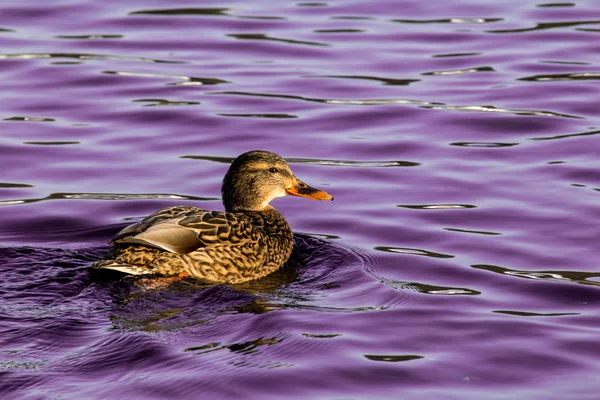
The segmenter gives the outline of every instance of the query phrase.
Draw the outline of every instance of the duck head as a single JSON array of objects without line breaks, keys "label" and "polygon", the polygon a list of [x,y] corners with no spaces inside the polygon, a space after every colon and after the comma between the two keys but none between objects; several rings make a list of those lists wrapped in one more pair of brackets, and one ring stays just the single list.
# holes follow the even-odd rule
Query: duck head
[{"label": "duck head", "polygon": [[260,211],[265,209],[274,198],[292,195],[318,200],[333,200],[332,196],[325,192],[311,187],[295,177],[286,161],[275,153],[259,150],[253,150],[245,153],[237,157],[231,165],[223,180],[222,189],[222,197],[226,211]]}]

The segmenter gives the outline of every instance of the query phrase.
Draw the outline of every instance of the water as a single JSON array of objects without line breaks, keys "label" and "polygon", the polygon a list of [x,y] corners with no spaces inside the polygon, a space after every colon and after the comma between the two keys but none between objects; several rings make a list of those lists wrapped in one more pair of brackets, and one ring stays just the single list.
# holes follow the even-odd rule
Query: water
[{"label": "water", "polygon": [[[0,5],[0,74],[2,78],[0,200],[0,392],[3,398],[33,399],[130,398],[390,399],[596,399],[598,390],[599,233],[600,197],[598,86],[600,75],[600,12],[595,1],[432,1],[224,2],[130,0],[115,2],[23,0]],[[125,225],[160,208],[180,204],[220,210],[220,182],[230,159],[249,149],[269,149],[289,159],[297,177],[336,196],[334,202],[313,202],[295,197],[274,201],[296,232],[296,252],[289,266],[263,281],[235,287],[182,282],[165,289],[145,290],[126,281],[91,280],[86,267],[108,250],[107,240]]]}]

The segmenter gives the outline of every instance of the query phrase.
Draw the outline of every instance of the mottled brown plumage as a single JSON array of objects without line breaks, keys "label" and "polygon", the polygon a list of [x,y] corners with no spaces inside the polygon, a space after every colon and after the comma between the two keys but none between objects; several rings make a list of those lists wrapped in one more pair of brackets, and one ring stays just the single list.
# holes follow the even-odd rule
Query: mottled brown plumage
[{"label": "mottled brown plumage", "polygon": [[290,194],[320,200],[333,200],[329,194],[310,187],[296,178],[283,158],[267,151],[252,151],[243,154],[234,160],[223,180],[222,190],[225,212],[203,210],[195,207],[176,206],[161,210],[122,230],[110,241],[114,246],[104,259],[94,263],[93,268],[116,270],[133,275],[153,274],[168,275],[188,274],[197,278],[220,283],[239,283],[263,277],[273,272],[286,262],[290,255],[293,247],[292,231],[284,217],[268,203],[274,198]]}]

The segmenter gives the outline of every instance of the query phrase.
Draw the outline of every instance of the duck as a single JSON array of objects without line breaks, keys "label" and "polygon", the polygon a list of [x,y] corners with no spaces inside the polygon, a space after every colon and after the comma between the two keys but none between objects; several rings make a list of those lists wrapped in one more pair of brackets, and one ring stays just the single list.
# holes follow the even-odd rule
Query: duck
[{"label": "duck", "polygon": [[162,209],[119,231],[109,242],[112,246],[105,257],[92,265],[93,270],[113,270],[129,275],[148,275],[190,277],[214,283],[239,284],[264,277],[277,270],[287,262],[293,250],[293,233],[287,221],[270,203],[273,199],[290,195],[317,200],[333,200],[333,196],[326,192],[309,186],[295,176],[285,159],[275,153],[263,150],[252,150],[239,155],[231,164],[222,181],[221,194],[225,211],[212,211],[190,206],[175,206]]}]

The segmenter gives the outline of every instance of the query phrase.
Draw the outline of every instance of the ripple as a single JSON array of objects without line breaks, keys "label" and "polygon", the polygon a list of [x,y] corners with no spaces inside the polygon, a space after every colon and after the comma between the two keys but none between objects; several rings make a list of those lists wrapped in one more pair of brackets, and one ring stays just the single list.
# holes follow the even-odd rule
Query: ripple
[{"label": "ripple", "polygon": [[478,295],[482,292],[466,288],[447,287],[427,284],[415,282],[405,282],[405,288],[410,288],[415,290],[420,293],[426,294],[439,295]]},{"label": "ripple", "polygon": [[596,24],[600,23],[600,20],[588,20],[586,21],[567,21],[561,22],[543,23],[539,23],[535,26],[530,28],[506,29],[494,30],[488,30],[487,33],[520,33],[525,32],[546,30],[553,29],[565,28],[582,25],[591,24]]},{"label": "ripple", "polygon": [[400,104],[431,105],[443,104],[443,103],[423,101],[419,100],[401,99],[354,99],[350,100],[342,99],[327,99],[313,98],[295,95],[274,94],[266,93],[247,92],[229,91],[222,92],[213,92],[208,94],[219,95],[233,95],[242,96],[261,97],[272,98],[289,99],[340,105],[377,105]]},{"label": "ripple", "polygon": [[304,232],[298,231],[294,231],[295,234],[298,234],[305,235],[321,239],[339,239],[342,237],[335,235],[326,234],[318,233]]},{"label": "ripple", "polygon": [[305,310],[310,311],[325,313],[353,313],[366,312],[379,311],[386,310],[390,308],[389,306],[372,306],[350,307],[317,306],[313,305],[299,304],[285,304],[280,307],[284,309]]},{"label": "ripple", "polygon": [[535,75],[516,79],[523,81],[545,82],[562,81],[567,81],[590,80],[600,80],[600,72],[583,72],[579,73],[557,74],[551,74]]},{"label": "ripple", "polygon": [[277,335],[269,337],[262,337],[237,343],[224,344],[221,342],[212,342],[196,346],[187,347],[183,350],[197,356],[218,352],[221,354],[212,356],[224,358],[228,365],[235,367],[269,368],[268,369],[293,366],[293,364],[270,360],[262,360],[257,357],[267,350],[267,348],[275,345],[280,345],[292,336],[288,333],[278,333]]},{"label": "ripple", "polygon": [[232,117],[250,118],[285,119],[291,119],[298,118],[298,116],[290,114],[280,113],[253,114],[247,114],[225,113],[218,113],[217,115],[221,116]]},{"label": "ripple", "polygon": [[421,73],[421,75],[432,76],[440,76],[459,75],[478,72],[496,72],[494,68],[490,66],[484,66],[480,67],[475,67],[463,69],[453,70],[434,71]]},{"label": "ripple", "polygon": [[124,35],[114,34],[92,34],[88,35],[58,35],[54,38],[63,39],[86,40],[91,40],[114,39],[120,39],[124,38]]},{"label": "ripple", "polygon": [[0,182],[0,188],[30,188],[34,187],[34,185],[28,184],[18,183],[14,183]]},{"label": "ripple", "polygon": [[558,316],[563,316],[580,315],[580,313],[571,313],[567,312],[557,313],[540,313],[520,311],[502,310],[494,310],[493,312],[495,313],[511,315],[519,316],[532,317],[537,317],[542,316],[540,317],[551,316],[549,317]]},{"label": "ripple", "polygon": [[0,206],[5,206],[18,204],[33,203],[42,201],[75,199],[82,200],[135,200],[158,199],[168,199],[191,200],[200,201],[219,200],[218,198],[190,196],[174,194],[129,194],[107,193],[53,193],[48,196],[41,198],[18,199],[10,200],[0,200]]},{"label": "ripple", "polygon": [[451,209],[466,209],[475,208],[478,206],[467,204],[425,204],[421,205],[397,205],[397,207],[412,209],[428,210]]},{"label": "ripple", "polygon": [[465,229],[453,228],[442,228],[448,231],[477,234],[484,235],[501,235],[501,233],[489,231],[469,230]]},{"label": "ripple", "polygon": [[[354,167],[410,167],[419,166],[421,163],[406,161],[359,161],[343,160],[321,159],[295,158],[285,158],[288,163],[297,163],[314,165]],[[220,163],[230,164],[236,157],[201,156],[203,155],[186,155],[179,158],[193,159],[217,162]]]},{"label": "ripple", "polygon": [[360,15],[342,15],[338,16],[330,16],[329,19],[332,20],[358,20],[363,21],[365,20],[370,21],[377,20],[375,19],[377,18]]},{"label": "ripple", "polygon": [[228,8],[175,8],[173,9],[154,9],[134,11],[129,13],[129,15],[146,15],[169,16],[177,15],[198,16],[228,16],[227,12],[231,10]]},{"label": "ripple", "polygon": [[421,249],[413,248],[394,247],[388,246],[377,246],[373,249],[380,251],[394,253],[399,253],[403,254],[423,256],[437,258],[453,258],[456,256],[448,254],[439,253]]},{"label": "ripple", "polygon": [[408,161],[360,161],[342,160],[320,159],[296,158],[286,158],[289,162],[315,165],[334,166],[366,167],[412,167],[421,165],[420,163]]},{"label": "ripple", "polygon": [[540,63],[556,64],[563,65],[591,65],[591,63],[587,62],[570,61],[550,60],[541,60]]},{"label": "ripple", "polygon": [[489,105],[485,106],[481,106],[477,105],[473,106],[461,106],[439,105],[423,105],[422,108],[441,110],[463,111],[476,112],[484,112],[505,113],[517,115],[544,116],[584,119],[583,117],[549,111],[537,110],[529,110],[513,109],[501,108]]},{"label": "ripple", "polygon": [[557,135],[552,136],[540,137],[529,138],[529,140],[541,141],[548,140],[566,139],[569,138],[578,137],[593,136],[599,134],[600,134],[600,130],[593,130],[595,131],[584,132],[571,134]]},{"label": "ripple", "polygon": [[[186,352],[199,352],[195,354],[202,354],[207,353],[211,351],[219,350],[224,347],[221,347],[221,342],[212,342],[205,344],[196,346],[188,347],[183,350]],[[214,349],[216,350],[211,350]]]},{"label": "ripple", "polygon": [[300,2],[296,4],[299,7],[324,7],[328,6],[328,4],[323,2]]},{"label": "ripple", "polygon": [[75,141],[29,141],[27,142],[23,142],[23,144],[32,145],[53,146],[74,145],[81,144],[81,142]]},{"label": "ripple", "polygon": [[121,76],[150,78],[173,79],[177,80],[177,82],[168,83],[167,85],[180,86],[209,85],[216,85],[230,82],[221,79],[213,78],[196,77],[181,75],[174,75],[154,73],[126,72],[124,71],[103,71],[103,73]]},{"label": "ripple", "polygon": [[364,355],[364,357],[372,361],[393,362],[399,362],[416,360],[425,358],[424,356],[416,355]]},{"label": "ripple", "polygon": [[145,104],[144,107],[159,106],[183,106],[198,105],[202,103],[194,101],[172,101],[165,99],[137,99],[131,101],[136,102],[149,103],[151,104]]},{"label": "ripple", "polygon": [[257,34],[228,34],[227,37],[232,37],[241,40],[250,40],[269,41],[280,42],[288,44],[316,46],[327,47],[331,45],[325,43],[309,41],[305,41],[290,39],[279,38],[256,33]]},{"label": "ripple", "polygon": [[546,281],[564,283],[574,283],[587,285],[600,286],[600,283],[590,279],[600,278],[600,272],[569,271],[533,271],[515,270],[495,265],[485,264],[473,264],[471,267],[492,272],[521,278]]},{"label": "ripple", "polygon": [[11,117],[2,119],[5,121],[16,121],[35,122],[56,122],[56,119],[52,118],[41,117],[21,116],[15,116]]},{"label": "ripple", "polygon": [[486,148],[499,148],[510,147],[519,145],[519,143],[513,143],[493,142],[454,142],[449,145],[463,147]]},{"label": "ripple", "polygon": [[127,56],[106,55],[98,54],[63,53],[18,53],[16,54],[0,54],[0,60],[6,59],[10,60],[17,59],[42,59],[65,58],[69,58],[81,60],[102,60],[121,61],[130,62],[132,61],[150,63],[159,63],[180,64],[185,62],[177,61],[163,60],[150,58]]},{"label": "ripple", "polygon": [[258,339],[240,343],[235,343],[223,346],[224,348],[228,348],[230,351],[245,354],[250,354],[257,353],[259,348],[262,346],[269,346],[283,342],[283,341],[291,336],[288,334],[282,334],[269,338],[258,338]]},{"label": "ripple", "polygon": [[548,7],[574,7],[575,5],[575,3],[567,2],[563,3],[545,3],[537,4],[536,7],[544,8]]},{"label": "ripple", "polygon": [[480,55],[483,53],[475,52],[465,52],[463,53],[450,53],[438,54],[431,56],[434,58],[441,58],[460,57],[467,57]]},{"label": "ripple", "polygon": [[385,85],[406,86],[412,83],[422,81],[419,79],[397,79],[377,77],[372,76],[350,75],[314,75],[310,76],[304,76],[307,78],[330,78],[345,79],[368,80],[372,80],[376,81],[381,82]]},{"label": "ripple", "polygon": [[360,29],[352,29],[348,28],[350,29],[319,29],[313,30],[313,32],[318,33],[362,33],[366,32],[366,30]]},{"label": "ripple", "polygon": [[302,336],[319,339],[328,339],[341,336],[343,335],[339,334],[316,334],[302,333]]},{"label": "ripple", "polygon": [[390,21],[399,23],[420,24],[432,24],[439,23],[462,24],[481,24],[498,22],[505,20],[502,18],[451,18],[447,19],[395,19]]},{"label": "ripple", "polygon": [[256,15],[237,15],[236,17],[237,19],[266,20],[270,20],[283,21],[288,19],[288,18],[280,16],[272,16],[262,15],[264,16]]},{"label": "ripple", "polygon": [[439,295],[449,296],[456,295],[478,295],[482,293],[473,289],[442,286],[434,285],[417,282],[401,281],[390,279],[366,267],[365,271],[375,278],[377,279],[390,288],[397,290],[412,290],[422,294]]},{"label": "ripple", "polygon": [[322,101],[329,104],[335,104],[358,105],[375,105],[398,104],[413,104],[426,106],[428,105],[443,104],[441,103],[431,102],[418,100],[400,99],[376,99],[354,100],[331,99],[327,100]]}]

